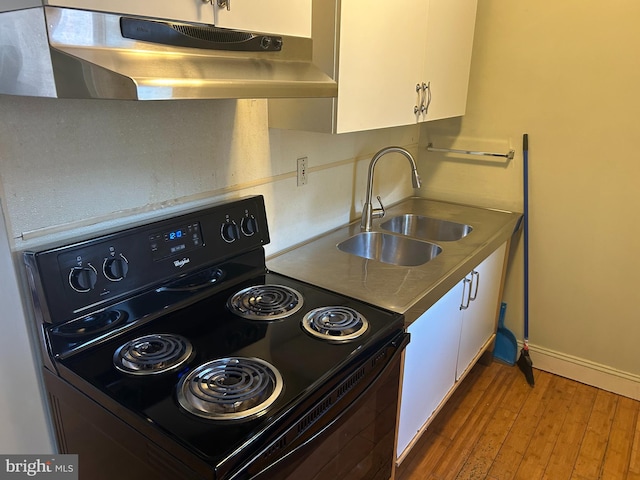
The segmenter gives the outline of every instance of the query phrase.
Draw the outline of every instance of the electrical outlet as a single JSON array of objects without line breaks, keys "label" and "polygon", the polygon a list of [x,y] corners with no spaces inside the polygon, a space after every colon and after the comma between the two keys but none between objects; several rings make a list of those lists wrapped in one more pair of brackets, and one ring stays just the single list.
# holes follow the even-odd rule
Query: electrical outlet
[{"label": "electrical outlet", "polygon": [[307,157],[297,158],[297,186],[307,185]]}]

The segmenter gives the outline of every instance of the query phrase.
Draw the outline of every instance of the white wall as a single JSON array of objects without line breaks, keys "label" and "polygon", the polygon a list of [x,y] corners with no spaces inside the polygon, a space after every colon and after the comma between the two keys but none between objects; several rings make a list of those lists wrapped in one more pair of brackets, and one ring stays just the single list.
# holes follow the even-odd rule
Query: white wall
[{"label": "white wall", "polygon": [[[637,357],[637,340],[640,336],[640,318],[636,303],[640,257],[637,253],[640,225],[638,218],[640,167],[637,154],[640,70],[636,54],[640,51],[639,2],[632,0],[622,0],[599,7],[578,0],[525,2],[479,1],[467,112],[463,118],[435,122],[422,128],[420,158],[427,193],[443,198],[511,209],[522,209],[522,133],[529,133],[530,195],[530,341],[538,351],[539,366],[545,362],[542,354],[636,381],[635,393],[640,395],[640,364]],[[506,147],[510,143],[518,152],[513,162],[487,161],[425,152],[424,147],[428,141],[473,149],[484,146]],[[520,244],[510,272],[506,293],[508,326],[522,339],[522,252]]]},{"label": "white wall", "polygon": [[40,383],[34,353],[29,342],[27,325],[24,321],[24,311],[13,263],[3,215],[0,207],[0,304],[2,308],[1,320],[2,330],[0,337],[0,414],[0,451],[4,454],[30,454],[49,453],[52,448],[51,438],[47,431],[44,404],[40,392]]},{"label": "white wall", "polygon": [[[174,102],[78,101],[0,96],[0,190],[6,213],[10,246],[16,252],[91,234],[104,228],[116,228],[132,220],[139,221],[161,214],[242,195],[264,194],[272,242],[266,249],[270,254],[342,224],[359,215],[364,195],[368,162],[377,149],[396,143],[416,152],[419,128],[411,127],[337,136],[267,129],[267,109],[265,100]],[[34,453],[47,448],[49,438],[39,397],[24,403],[12,394],[0,403],[7,418],[30,418],[31,426],[23,431],[0,430],[0,451],[26,452],[26,443]],[[388,204],[413,193],[405,158],[389,156],[377,168],[377,191]],[[9,329],[0,338],[13,348],[0,350],[0,366],[14,361],[6,352],[28,350],[19,356],[29,374],[23,377],[35,380],[19,301],[11,294],[6,300],[16,312],[2,318]],[[309,164],[308,185],[296,187],[296,158],[307,155]],[[3,274],[14,275],[6,250],[0,253]]]},{"label": "white wall", "polygon": [[[266,104],[263,100],[176,102],[79,101],[0,96],[0,138],[2,165],[0,169],[11,235],[17,248],[21,249],[47,241],[58,232],[86,228],[97,222],[109,221],[131,215],[152,215],[159,210],[233,196],[260,193],[266,195],[270,222],[274,228],[272,252],[346,222],[361,210],[368,161],[378,149],[391,144],[403,145],[416,151],[419,128],[408,127],[337,136],[267,129]],[[398,200],[412,191],[405,167],[406,159],[389,157],[380,163],[379,190],[387,203]],[[308,156],[309,181],[306,186],[296,187],[296,158]]]}]

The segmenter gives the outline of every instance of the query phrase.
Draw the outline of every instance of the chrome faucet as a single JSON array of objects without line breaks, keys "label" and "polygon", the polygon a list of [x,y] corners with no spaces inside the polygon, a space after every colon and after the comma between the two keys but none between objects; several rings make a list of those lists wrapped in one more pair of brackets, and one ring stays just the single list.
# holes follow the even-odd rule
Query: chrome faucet
[{"label": "chrome faucet", "polygon": [[414,188],[420,188],[421,184],[415,161],[411,154],[404,148],[395,146],[391,146],[382,149],[375,154],[372,159],[369,166],[368,173],[366,196],[362,214],[361,225],[361,230],[366,231],[370,231],[372,226],[372,222],[374,218],[380,218],[384,216],[385,210],[379,195],[377,198],[380,204],[380,208],[373,208],[372,203],[372,197],[374,170],[376,164],[381,157],[389,153],[399,153],[405,156],[410,163],[412,171],[412,183]]}]

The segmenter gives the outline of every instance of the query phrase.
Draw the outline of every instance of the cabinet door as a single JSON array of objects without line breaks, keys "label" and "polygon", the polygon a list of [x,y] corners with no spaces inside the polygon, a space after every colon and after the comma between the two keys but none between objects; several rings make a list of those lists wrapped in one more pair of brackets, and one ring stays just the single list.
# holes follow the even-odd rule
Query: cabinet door
[{"label": "cabinet door", "polygon": [[455,382],[458,346],[460,335],[462,313],[459,309],[460,300],[462,293],[462,283],[459,283],[418,319],[409,326],[408,330],[411,334],[411,340],[405,351],[404,367],[397,449],[398,455],[402,454],[445,397]]},{"label": "cabinet door", "polygon": [[[315,0],[313,16],[313,40],[314,62],[338,82],[338,97],[334,99],[277,99],[269,101],[269,119],[271,127],[337,133],[343,133],[415,124],[419,122],[461,115],[465,113],[476,14],[477,0],[398,0],[392,3],[337,0]],[[430,100],[428,111],[415,113],[414,108],[426,103],[429,96]],[[428,94],[416,91],[416,85],[429,84]]]},{"label": "cabinet door", "polygon": [[311,38],[312,0],[213,0],[215,15],[215,25],[219,27],[267,33]]},{"label": "cabinet door", "polygon": [[97,11],[143,16],[180,21],[200,23],[213,24],[214,20],[213,10],[211,4],[198,0],[160,0],[152,3],[147,0],[110,0],[106,2],[102,0],[46,0],[45,3],[49,5]]},{"label": "cabinet door", "polygon": [[179,21],[209,24],[224,28],[311,38],[311,24],[312,0],[226,0],[219,5],[218,0],[160,0],[152,3],[147,0],[111,0],[107,2],[99,0],[45,0],[48,5],[141,16]]},{"label": "cabinet door", "polygon": [[425,78],[429,83],[431,101],[426,116],[426,120],[433,120],[461,115],[465,114],[477,5],[477,0],[430,0],[427,27]]},{"label": "cabinet door", "polygon": [[424,59],[426,44],[426,24],[428,0],[399,0],[392,3],[380,2],[342,1],[340,13],[338,75],[339,89],[337,103],[337,133],[367,130],[416,123],[418,117],[414,112],[414,106],[419,104],[420,93],[416,91],[416,86],[424,81]]},{"label": "cabinet door", "polygon": [[473,282],[472,293],[478,289],[474,300],[470,301],[467,309],[463,310],[462,325],[456,374],[457,381],[469,367],[484,345],[496,331],[496,321],[499,305],[499,297],[506,247],[506,242],[478,266],[471,274],[477,277]]}]

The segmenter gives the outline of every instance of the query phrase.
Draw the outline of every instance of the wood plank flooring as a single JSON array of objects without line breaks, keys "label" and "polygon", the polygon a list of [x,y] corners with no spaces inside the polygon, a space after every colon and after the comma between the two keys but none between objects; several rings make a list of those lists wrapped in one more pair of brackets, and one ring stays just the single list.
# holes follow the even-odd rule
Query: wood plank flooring
[{"label": "wood plank flooring", "polygon": [[477,479],[500,480],[518,479],[571,480],[640,480],[640,402],[534,369],[535,387],[531,388],[519,368],[493,362],[487,366],[478,364],[471,371],[396,472],[395,480],[418,480]]}]

